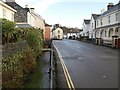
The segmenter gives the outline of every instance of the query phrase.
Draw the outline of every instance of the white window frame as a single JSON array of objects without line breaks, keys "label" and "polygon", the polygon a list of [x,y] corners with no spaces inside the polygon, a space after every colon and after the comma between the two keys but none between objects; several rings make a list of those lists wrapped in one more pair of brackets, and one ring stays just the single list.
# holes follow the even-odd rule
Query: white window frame
[{"label": "white window frame", "polygon": [[6,18],[6,10],[7,9],[3,8],[3,18]]},{"label": "white window frame", "polygon": [[103,25],[103,19],[99,20],[101,21],[101,25]]},{"label": "white window frame", "polygon": [[111,19],[110,21],[111,17],[109,15],[108,18],[108,23],[111,23]]},{"label": "white window frame", "polygon": [[116,20],[117,22],[118,20],[118,13],[115,14]]},{"label": "white window frame", "polygon": [[11,13],[11,20],[14,21],[14,15],[15,14]]}]

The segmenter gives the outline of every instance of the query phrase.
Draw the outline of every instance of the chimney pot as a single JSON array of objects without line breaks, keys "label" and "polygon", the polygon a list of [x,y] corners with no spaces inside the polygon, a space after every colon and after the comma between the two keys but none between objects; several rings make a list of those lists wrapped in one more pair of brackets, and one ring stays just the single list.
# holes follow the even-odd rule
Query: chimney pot
[{"label": "chimney pot", "polygon": [[107,5],[108,10],[115,5],[112,3],[108,3],[108,7]]},{"label": "chimney pot", "polygon": [[25,5],[25,8],[28,8],[28,5]]}]

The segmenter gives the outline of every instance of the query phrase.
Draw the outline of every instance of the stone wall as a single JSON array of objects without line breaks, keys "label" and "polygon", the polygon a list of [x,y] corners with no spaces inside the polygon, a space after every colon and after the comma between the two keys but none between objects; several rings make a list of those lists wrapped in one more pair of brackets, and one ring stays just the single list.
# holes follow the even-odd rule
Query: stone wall
[{"label": "stone wall", "polygon": [[7,4],[16,10],[18,11],[16,12],[14,18],[15,22],[27,22],[27,12],[30,10],[28,8],[24,8],[17,4],[18,3],[12,2],[6,2],[6,4]]}]

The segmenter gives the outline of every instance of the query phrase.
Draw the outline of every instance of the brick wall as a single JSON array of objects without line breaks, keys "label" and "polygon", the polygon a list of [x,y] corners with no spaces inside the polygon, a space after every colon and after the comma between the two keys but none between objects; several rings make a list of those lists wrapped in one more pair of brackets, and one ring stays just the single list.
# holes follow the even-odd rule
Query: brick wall
[{"label": "brick wall", "polygon": [[44,36],[45,40],[50,40],[50,29],[51,31],[50,27],[45,27],[45,35]]}]

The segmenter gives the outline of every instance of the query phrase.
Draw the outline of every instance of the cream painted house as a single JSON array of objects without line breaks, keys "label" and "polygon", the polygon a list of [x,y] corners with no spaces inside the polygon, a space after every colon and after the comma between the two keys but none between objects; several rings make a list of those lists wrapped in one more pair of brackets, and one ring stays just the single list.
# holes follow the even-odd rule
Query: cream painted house
[{"label": "cream painted house", "polygon": [[[34,8],[31,8],[29,9],[30,14],[32,15],[31,18],[33,18],[33,20],[30,20],[30,18],[29,18],[29,22],[32,23],[34,21],[34,26],[35,28],[40,28],[42,29],[45,30],[45,20],[41,16],[35,13]],[[33,17],[34,17],[34,18]]]},{"label": "cream painted house", "polygon": [[109,3],[107,7],[108,9],[108,10],[100,15],[96,20],[96,29],[94,31],[95,38],[102,38],[103,40],[103,42],[110,41],[112,41],[112,36],[116,36],[120,37],[120,1],[118,4],[114,5],[112,4],[114,3]]},{"label": "cream painted house", "polygon": [[63,30],[59,27],[57,28],[52,31],[52,35],[54,39],[63,39]]},{"label": "cream painted house", "polygon": [[4,18],[11,21],[14,21],[14,16],[15,12],[18,12],[16,10],[11,7],[1,0],[0,1],[0,18]]}]

